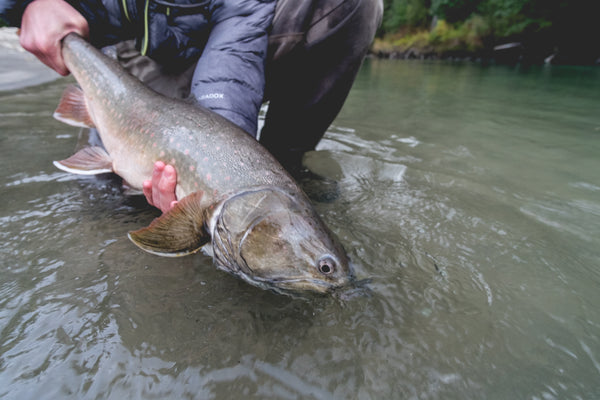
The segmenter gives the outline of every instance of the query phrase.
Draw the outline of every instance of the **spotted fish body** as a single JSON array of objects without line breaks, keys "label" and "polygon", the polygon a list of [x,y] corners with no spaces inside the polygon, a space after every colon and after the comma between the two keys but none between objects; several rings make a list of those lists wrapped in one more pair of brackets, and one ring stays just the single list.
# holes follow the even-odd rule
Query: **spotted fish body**
[{"label": "spotted fish body", "polygon": [[55,114],[56,118],[72,125],[96,127],[106,149],[94,147],[83,149],[68,159],[54,163],[61,169],[80,174],[94,174],[112,171],[121,176],[132,188],[141,190],[143,181],[150,179],[156,160],[171,164],[176,168],[178,177],[176,192],[179,202],[173,209],[154,221],[149,227],[130,233],[131,240],[142,249],[163,256],[175,256],[191,254],[210,241],[217,266],[255,285],[280,291],[305,291],[326,292],[349,283],[352,278],[352,271],[344,251],[336,238],[319,218],[305,195],[285,170],[257,141],[231,122],[209,110],[186,102],[167,98],[152,91],[77,35],[71,33],[63,41],[63,55],[65,63],[81,87],[67,89]]}]

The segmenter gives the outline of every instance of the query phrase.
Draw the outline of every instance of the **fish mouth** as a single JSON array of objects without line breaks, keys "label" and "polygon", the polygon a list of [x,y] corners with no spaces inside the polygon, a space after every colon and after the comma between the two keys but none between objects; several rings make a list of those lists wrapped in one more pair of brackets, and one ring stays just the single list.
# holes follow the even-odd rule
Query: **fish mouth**
[{"label": "fish mouth", "polygon": [[[328,294],[346,286],[309,278],[301,277],[269,278],[265,278],[247,275],[243,270],[237,270],[234,274],[250,284],[267,290],[271,290],[281,294],[289,295],[310,293],[319,294]],[[230,272],[230,269],[225,269]]]},{"label": "fish mouth", "polygon": [[308,295],[330,295],[343,301],[347,301],[356,298],[372,297],[373,291],[368,285],[372,280],[368,279],[357,280],[352,277],[348,282],[341,284],[334,284],[316,279],[298,278],[273,279],[269,280],[254,280],[253,285],[258,285],[265,289],[271,290],[278,293],[294,297],[300,297],[304,298]]},{"label": "fish mouth", "polygon": [[374,291],[369,285],[372,281],[371,277],[365,279],[357,280],[353,280],[349,285],[335,289],[332,293],[335,297],[343,301],[348,301],[356,298],[360,298],[369,297],[373,296]]},{"label": "fish mouth", "polygon": [[279,279],[271,279],[259,280],[274,288],[277,288],[284,291],[295,292],[306,292],[329,293],[343,286],[344,285],[337,285],[315,279],[303,278],[283,278]]}]

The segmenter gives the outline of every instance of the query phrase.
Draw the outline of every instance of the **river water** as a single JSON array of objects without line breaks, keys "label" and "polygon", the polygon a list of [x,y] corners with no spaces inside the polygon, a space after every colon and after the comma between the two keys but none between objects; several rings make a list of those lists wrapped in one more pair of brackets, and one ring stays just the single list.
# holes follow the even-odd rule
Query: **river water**
[{"label": "river water", "polygon": [[434,62],[367,60],[343,110],[317,150],[306,156],[306,166],[336,183],[337,194],[319,199],[320,182],[308,182],[320,214],[340,238],[354,262],[359,279],[371,278],[370,293],[347,298],[294,299],[255,288],[214,268],[210,259],[203,254],[171,260],[146,254],[131,244],[125,233],[146,225],[158,214],[138,197],[125,197],[118,180],[109,176],[81,178],[56,170],[51,162],[71,155],[80,131],[53,120],[51,115],[68,78],[37,86],[0,92],[0,222],[0,399],[158,398],[397,399],[592,399],[600,396],[600,68],[553,67],[510,67]]}]

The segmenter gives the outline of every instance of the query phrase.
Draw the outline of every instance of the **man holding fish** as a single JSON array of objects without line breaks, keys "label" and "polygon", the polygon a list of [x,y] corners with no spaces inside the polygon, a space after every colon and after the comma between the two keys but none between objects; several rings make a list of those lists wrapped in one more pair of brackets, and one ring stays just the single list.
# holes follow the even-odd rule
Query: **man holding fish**
[{"label": "man holding fish", "polygon": [[[170,97],[190,98],[230,120],[252,136],[257,137],[257,116],[262,103],[269,100],[269,108],[258,140],[292,173],[300,168],[302,155],[315,147],[341,108],[381,20],[382,0],[101,0],[68,1],[62,0],[0,0],[0,17],[12,25],[21,26],[20,41],[23,47],[61,75],[69,74],[61,55],[61,41],[69,32],[76,32],[98,47],[115,45],[116,55],[123,66],[153,89]],[[152,179],[144,183],[144,192],[149,202],[163,211],[169,210],[175,203],[176,172],[172,166],[157,162]]]}]

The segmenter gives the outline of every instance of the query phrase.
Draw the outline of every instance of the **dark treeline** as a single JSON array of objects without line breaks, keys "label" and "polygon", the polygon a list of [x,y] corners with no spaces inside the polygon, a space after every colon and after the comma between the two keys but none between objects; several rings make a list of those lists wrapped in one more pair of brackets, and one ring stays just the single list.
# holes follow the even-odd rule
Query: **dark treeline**
[{"label": "dark treeline", "polygon": [[407,49],[444,55],[455,53],[488,55],[499,54],[509,49],[532,62],[548,61],[573,64],[596,64],[600,56],[600,26],[597,9],[600,5],[598,0],[397,0],[384,0],[384,18],[378,37],[398,49]]}]

